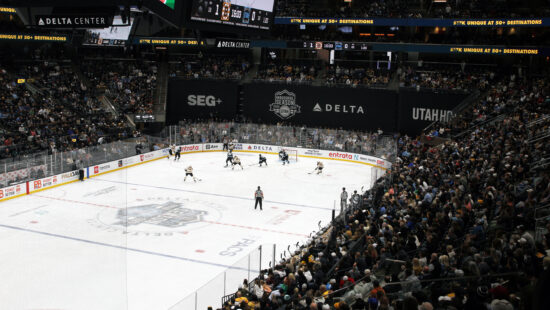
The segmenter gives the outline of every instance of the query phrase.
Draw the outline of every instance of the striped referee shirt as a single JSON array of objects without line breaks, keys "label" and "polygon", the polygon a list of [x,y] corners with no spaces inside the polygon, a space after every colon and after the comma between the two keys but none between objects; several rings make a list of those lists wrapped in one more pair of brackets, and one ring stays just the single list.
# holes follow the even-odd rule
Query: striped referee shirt
[{"label": "striped referee shirt", "polygon": [[255,198],[262,198],[263,200],[263,194],[262,190],[256,190],[255,193]]}]

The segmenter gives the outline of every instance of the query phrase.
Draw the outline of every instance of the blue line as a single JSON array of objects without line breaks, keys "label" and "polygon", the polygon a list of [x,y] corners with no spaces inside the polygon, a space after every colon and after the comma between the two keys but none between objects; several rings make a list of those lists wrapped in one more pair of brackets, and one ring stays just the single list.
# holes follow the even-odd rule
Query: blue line
[{"label": "blue line", "polygon": [[[165,187],[149,185],[140,184],[134,183],[130,183],[118,181],[107,180],[94,178],[93,180],[116,183],[121,184],[138,186],[154,188],[161,189],[199,194],[214,196],[231,198],[245,200],[252,201],[255,199],[228,195],[204,192],[180,189]],[[273,203],[292,206],[317,209],[326,210],[332,210],[331,208],[327,208],[298,204],[289,203],[273,201],[268,200],[264,200],[264,202]]]},{"label": "blue line", "polygon": [[0,224],[0,227],[27,232],[53,237],[76,241],[113,248],[145,254],[157,256],[190,262],[209,265],[213,266],[239,270],[247,271],[249,269],[210,262],[176,256],[160,253],[137,249],[120,246],[99,242],[67,236],[34,230],[18,227],[8,225]]}]

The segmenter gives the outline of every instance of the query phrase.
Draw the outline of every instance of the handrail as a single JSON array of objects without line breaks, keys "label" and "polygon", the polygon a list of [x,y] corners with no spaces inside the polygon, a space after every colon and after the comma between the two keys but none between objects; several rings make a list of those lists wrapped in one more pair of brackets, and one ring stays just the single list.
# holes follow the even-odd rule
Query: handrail
[{"label": "handrail", "polygon": [[543,117],[536,119],[526,124],[527,129],[528,128],[543,122],[549,119],[550,119],[550,115],[544,115]]},{"label": "handrail", "polygon": [[[548,129],[547,134],[543,135],[544,136],[538,135],[535,137],[526,141],[529,143],[532,143],[546,138],[549,137],[550,137],[550,129],[549,131]],[[544,132],[542,133],[544,134]]]},{"label": "handrail", "polygon": [[[465,108],[470,105],[474,103],[480,97],[481,93],[479,90],[475,90],[467,97],[457,106],[452,110],[453,115],[458,116],[458,114],[462,113]],[[440,123],[438,121],[434,121],[422,130],[422,132],[426,132],[438,123]]]}]

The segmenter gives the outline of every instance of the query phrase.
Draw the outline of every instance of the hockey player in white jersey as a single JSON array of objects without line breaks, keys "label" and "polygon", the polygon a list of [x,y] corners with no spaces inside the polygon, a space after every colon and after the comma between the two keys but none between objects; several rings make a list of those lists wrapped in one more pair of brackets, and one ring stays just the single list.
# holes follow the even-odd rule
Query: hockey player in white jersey
[{"label": "hockey player in white jersey", "polygon": [[243,171],[244,169],[242,165],[239,157],[238,156],[234,156],[232,163],[232,171],[236,165],[239,165]]},{"label": "hockey player in white jersey", "polygon": [[169,148],[168,150],[169,154],[167,157],[169,160],[170,158],[170,157],[175,155],[175,146],[173,143]]},{"label": "hockey player in white jersey", "polygon": [[323,163],[319,161],[318,160],[317,165],[314,171],[317,171],[317,174],[321,174],[324,167]]},{"label": "hockey player in white jersey", "polygon": [[197,178],[194,177],[193,172],[193,168],[192,166],[188,166],[185,170],[185,174],[184,181],[185,182],[187,177],[189,176],[194,180],[192,181],[197,182]]}]

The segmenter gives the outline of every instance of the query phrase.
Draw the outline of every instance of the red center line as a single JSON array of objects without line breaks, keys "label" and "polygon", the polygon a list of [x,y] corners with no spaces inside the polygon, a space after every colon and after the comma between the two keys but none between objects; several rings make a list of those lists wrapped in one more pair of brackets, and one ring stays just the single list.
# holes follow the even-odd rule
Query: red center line
[{"label": "red center line", "polygon": [[122,209],[114,206],[99,204],[88,202],[73,200],[61,198],[44,196],[35,194],[32,195],[35,196],[48,199],[61,201],[75,203],[81,204],[94,206],[107,208],[120,209]]},{"label": "red center line", "polygon": [[[280,231],[263,228],[248,226],[232,224],[213,221],[203,220],[201,222],[218,225],[228,226],[241,228],[253,230],[269,232],[296,236],[305,237],[310,237],[307,235],[296,233]],[[119,209],[123,209],[125,208],[120,208],[113,206],[100,204],[68,199],[53,197],[44,196],[35,194],[32,195],[35,196],[48,199],[61,201],[74,203],[87,205],[106,208]]]},{"label": "red center line", "polygon": [[219,225],[229,226],[242,228],[254,230],[270,232],[282,234],[286,234],[291,235],[303,237],[309,237],[308,235],[300,234],[296,233],[286,232],[274,230],[263,228],[247,226],[242,225],[230,224],[212,221],[202,220],[201,222],[209,223]]}]

